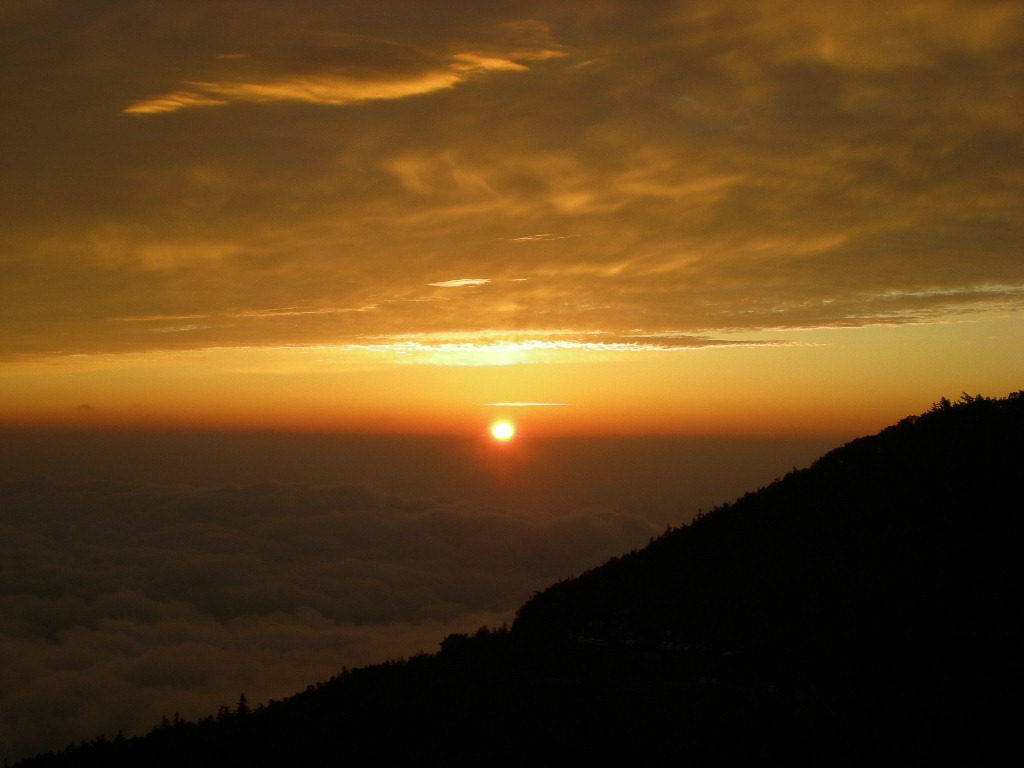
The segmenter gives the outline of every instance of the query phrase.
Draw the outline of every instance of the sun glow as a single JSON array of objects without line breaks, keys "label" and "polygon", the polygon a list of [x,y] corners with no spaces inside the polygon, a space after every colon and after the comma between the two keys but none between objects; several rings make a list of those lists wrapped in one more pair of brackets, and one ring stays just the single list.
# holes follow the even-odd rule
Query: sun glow
[{"label": "sun glow", "polygon": [[509,441],[515,434],[515,427],[513,423],[507,420],[500,420],[493,423],[490,428],[490,432],[493,438],[500,441]]}]

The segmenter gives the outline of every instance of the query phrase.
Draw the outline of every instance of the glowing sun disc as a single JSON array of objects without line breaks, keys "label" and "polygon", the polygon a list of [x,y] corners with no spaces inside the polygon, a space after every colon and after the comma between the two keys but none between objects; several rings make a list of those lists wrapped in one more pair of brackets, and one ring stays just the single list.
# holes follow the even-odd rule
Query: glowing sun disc
[{"label": "glowing sun disc", "polygon": [[515,434],[515,428],[511,421],[505,420],[500,420],[495,422],[491,425],[490,430],[492,437],[500,441],[506,441],[511,439]]}]

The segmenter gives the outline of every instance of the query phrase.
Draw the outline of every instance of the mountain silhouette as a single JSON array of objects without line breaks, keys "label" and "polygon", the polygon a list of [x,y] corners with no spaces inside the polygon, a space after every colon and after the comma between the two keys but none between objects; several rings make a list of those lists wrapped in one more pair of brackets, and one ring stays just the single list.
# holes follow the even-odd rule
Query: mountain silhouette
[{"label": "mountain silhouette", "polygon": [[983,763],[1016,753],[1024,675],[1021,628],[1024,436],[1024,391],[1000,400],[966,395],[830,452],[810,466],[667,532],[646,546],[536,594],[521,607],[512,626],[444,638],[439,652],[345,672],[292,697],[253,708],[244,700],[201,722],[164,722],[145,737],[102,739],[24,761],[18,766],[307,765],[408,761],[441,765],[725,763],[770,759],[810,765],[914,764],[941,758]]}]

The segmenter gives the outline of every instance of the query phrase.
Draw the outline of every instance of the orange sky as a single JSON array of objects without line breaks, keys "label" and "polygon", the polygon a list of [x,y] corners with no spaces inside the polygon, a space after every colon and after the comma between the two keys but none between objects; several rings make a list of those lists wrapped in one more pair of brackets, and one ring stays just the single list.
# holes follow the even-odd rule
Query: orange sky
[{"label": "orange sky", "polygon": [[963,390],[1000,396],[1024,386],[1024,290],[1021,98],[1024,10],[1018,2],[685,2],[249,2],[49,2],[0,2],[0,33],[4,50],[0,198],[0,425],[220,427],[476,434],[497,416],[515,419],[521,433],[852,434],[869,432]]}]

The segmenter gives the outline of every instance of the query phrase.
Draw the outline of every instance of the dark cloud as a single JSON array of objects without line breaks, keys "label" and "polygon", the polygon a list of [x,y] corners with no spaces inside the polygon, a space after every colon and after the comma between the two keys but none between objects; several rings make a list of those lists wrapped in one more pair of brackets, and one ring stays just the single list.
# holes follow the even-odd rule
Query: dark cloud
[{"label": "dark cloud", "polygon": [[[524,322],[578,330],[749,329],[917,321],[959,312],[1021,307],[1020,87],[1023,14],[1013,1],[918,5],[872,3],[854,15],[841,3],[778,2],[764,4],[651,3],[641,15],[626,3],[431,4],[430,13],[409,3],[303,4],[189,4],[79,6],[65,19],[50,4],[9,15],[4,39],[15,62],[5,201],[15,223],[4,235],[5,321],[19,332],[7,336],[6,354],[274,344],[356,343],[366,333],[522,327]],[[485,274],[503,295],[464,295],[446,312],[427,311],[419,292],[441,274]],[[237,322],[165,334],[140,333],[108,317],[160,315],[235,315]],[[182,109],[142,120],[119,114],[126,105],[163,97]],[[338,307],[371,308],[359,313],[257,317],[244,313],[267,306],[297,306],[311,313]],[[188,99],[216,101],[220,106],[186,110]],[[944,292],[942,301],[919,302],[921,292]],[[29,32],[41,24],[53,25],[50,39]]]}]

